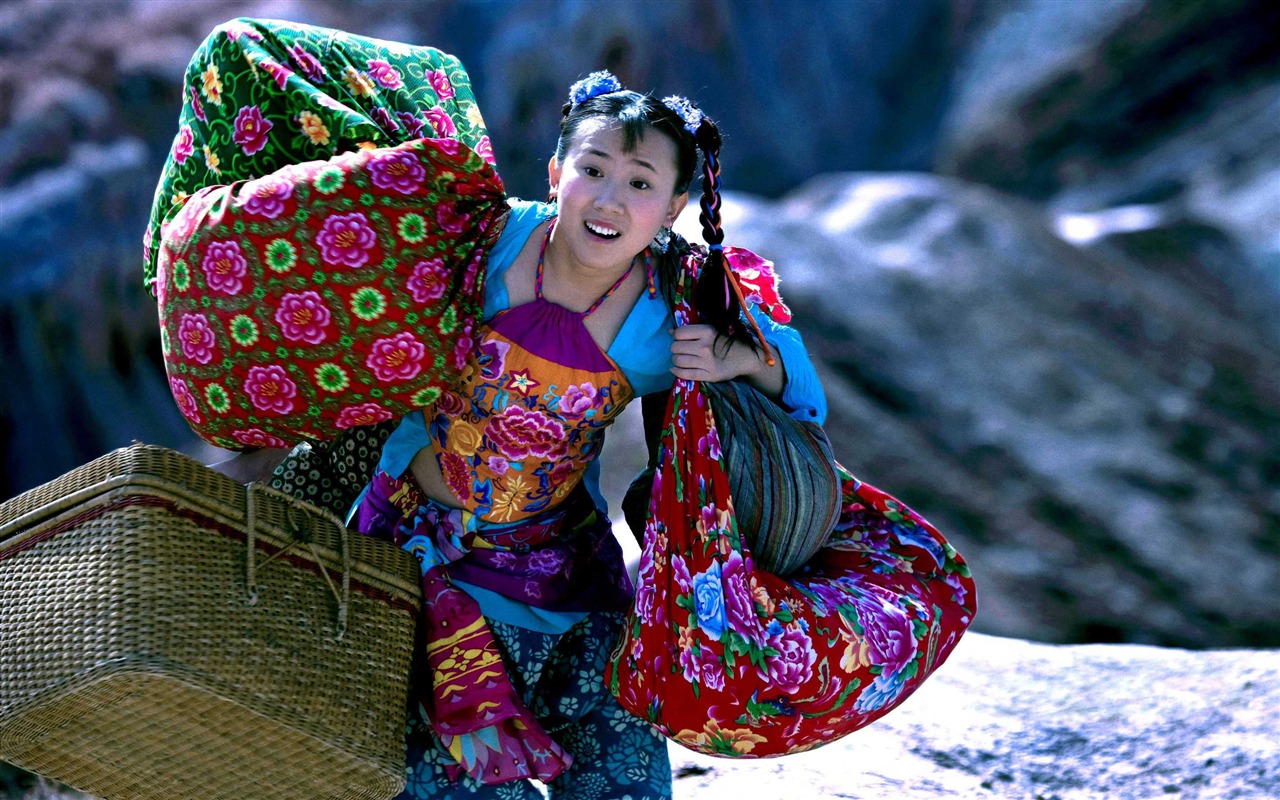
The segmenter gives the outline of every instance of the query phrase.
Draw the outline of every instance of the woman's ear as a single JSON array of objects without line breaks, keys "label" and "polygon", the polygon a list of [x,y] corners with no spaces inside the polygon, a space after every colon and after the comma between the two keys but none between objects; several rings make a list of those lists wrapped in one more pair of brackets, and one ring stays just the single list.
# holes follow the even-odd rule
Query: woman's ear
[{"label": "woman's ear", "polygon": [[558,189],[558,184],[560,179],[561,171],[560,166],[554,154],[549,160],[548,165],[548,176],[550,192],[551,196],[554,196]]},{"label": "woman's ear", "polygon": [[671,227],[679,216],[688,203],[689,197],[689,193],[686,191],[673,197],[668,212],[668,218],[666,224],[667,227]]}]

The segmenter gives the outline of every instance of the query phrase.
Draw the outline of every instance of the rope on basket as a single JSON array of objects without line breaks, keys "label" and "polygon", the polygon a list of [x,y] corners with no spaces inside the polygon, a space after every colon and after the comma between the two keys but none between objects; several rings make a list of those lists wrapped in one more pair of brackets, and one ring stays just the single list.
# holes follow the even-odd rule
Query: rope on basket
[{"label": "rope on basket", "polygon": [[[258,597],[257,590],[256,572],[300,543],[307,545],[326,583],[338,604],[338,610],[335,640],[344,638],[347,627],[350,592],[351,559],[346,530],[340,523],[334,522],[342,548],[343,573],[341,594],[331,579],[314,542],[313,534],[306,522],[307,509],[300,507],[292,497],[276,491],[255,482],[246,485],[246,587],[249,605],[256,605]],[[278,496],[284,503],[292,541],[261,562],[256,560],[256,512],[255,489]]]}]

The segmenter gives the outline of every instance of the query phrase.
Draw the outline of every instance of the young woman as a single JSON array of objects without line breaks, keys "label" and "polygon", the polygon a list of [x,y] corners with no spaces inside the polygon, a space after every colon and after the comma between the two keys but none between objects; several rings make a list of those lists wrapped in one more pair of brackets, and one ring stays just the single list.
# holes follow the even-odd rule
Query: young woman
[{"label": "young woman", "polygon": [[[597,488],[596,463],[607,427],[633,398],[669,389],[675,378],[711,381],[744,378],[804,419],[821,421],[826,411],[821,389],[797,333],[755,314],[779,359],[768,359],[744,334],[735,300],[713,324],[675,327],[667,292],[679,259],[690,247],[669,231],[685,204],[701,150],[715,164],[720,139],[713,122],[683,99],[662,100],[622,89],[614,77],[598,73],[573,87],[548,175],[553,204],[513,202],[504,232],[488,261],[484,321],[460,388],[405,418],[386,443],[376,476],[354,511],[354,523],[363,533],[385,537],[417,555],[423,565],[430,681],[410,722],[410,778],[405,797],[536,796],[531,786],[508,783],[531,777],[549,782],[554,797],[668,797],[671,786],[665,739],[620,707],[603,685],[603,667],[634,595]],[[720,205],[709,176],[706,206]]]}]

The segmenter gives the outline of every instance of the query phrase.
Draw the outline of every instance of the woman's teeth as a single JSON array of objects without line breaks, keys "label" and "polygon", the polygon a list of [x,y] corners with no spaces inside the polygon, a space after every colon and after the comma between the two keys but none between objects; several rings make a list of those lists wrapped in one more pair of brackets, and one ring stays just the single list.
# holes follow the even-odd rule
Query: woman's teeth
[{"label": "woman's teeth", "polygon": [[591,232],[599,236],[607,238],[613,238],[620,236],[620,232],[612,229],[600,226],[588,222],[584,224]]}]

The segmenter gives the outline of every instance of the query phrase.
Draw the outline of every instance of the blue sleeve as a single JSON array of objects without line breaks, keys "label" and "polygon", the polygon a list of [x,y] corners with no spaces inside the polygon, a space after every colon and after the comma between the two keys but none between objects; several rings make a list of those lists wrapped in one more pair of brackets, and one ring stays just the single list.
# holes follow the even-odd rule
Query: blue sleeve
[{"label": "blue sleeve", "polygon": [[825,424],[828,409],[824,390],[798,331],[786,325],[776,323],[753,304],[750,311],[765,339],[776,352],[785,370],[786,377],[780,401],[792,417],[799,420]]}]

